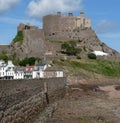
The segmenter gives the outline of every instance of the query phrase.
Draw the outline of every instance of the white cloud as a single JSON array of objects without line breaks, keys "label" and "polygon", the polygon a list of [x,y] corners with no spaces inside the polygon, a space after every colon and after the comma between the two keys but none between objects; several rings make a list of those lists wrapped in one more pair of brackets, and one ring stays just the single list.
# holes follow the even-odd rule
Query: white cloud
[{"label": "white cloud", "polygon": [[95,29],[96,33],[107,33],[112,31],[117,28],[117,24],[115,22],[111,22],[106,20],[103,20],[97,24]]},{"label": "white cloud", "polygon": [[15,6],[20,0],[0,0],[0,14],[4,13],[5,12]]},{"label": "white cloud", "polygon": [[82,0],[33,0],[29,3],[28,7],[27,12],[30,17],[36,18],[40,18],[45,15],[48,14],[53,13],[58,11],[65,12],[69,12],[77,10],[81,10],[83,8],[82,4]]}]

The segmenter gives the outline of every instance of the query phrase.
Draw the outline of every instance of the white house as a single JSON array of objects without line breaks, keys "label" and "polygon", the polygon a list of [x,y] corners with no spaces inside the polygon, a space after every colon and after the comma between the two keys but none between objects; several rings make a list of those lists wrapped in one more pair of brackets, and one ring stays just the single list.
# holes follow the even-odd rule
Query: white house
[{"label": "white house", "polygon": [[22,71],[20,71],[17,69],[16,68],[13,64],[12,61],[4,62],[6,61],[0,60],[0,78],[3,79],[24,79],[24,72]]},{"label": "white house", "polygon": [[34,66],[26,66],[25,68],[19,67],[15,67],[17,66],[13,65],[12,61],[4,62],[6,61],[0,60],[0,79],[28,79],[43,78],[58,77],[63,77],[63,71],[61,70],[55,69],[50,66],[52,65],[46,64],[42,64]]},{"label": "white house", "polygon": [[63,71],[61,70],[57,70],[55,71],[56,77],[63,77],[64,75],[63,76]]},{"label": "white house", "polygon": [[22,67],[17,67],[15,68],[14,79],[24,79],[24,69],[26,68]]},{"label": "white house", "polygon": [[51,67],[52,68],[47,68],[44,72],[44,78],[48,78],[59,77],[64,77],[64,75],[63,71],[58,69],[59,68],[55,68]]},{"label": "white house", "polygon": [[18,71],[14,73],[14,79],[24,79],[24,72],[22,71]]},{"label": "white house", "polygon": [[34,67],[33,75],[33,79],[38,78],[44,78],[44,72],[48,67],[52,67],[48,64],[39,64]]},{"label": "white house", "polygon": [[15,67],[12,63],[12,61],[8,61],[7,63],[1,60],[0,63],[0,78],[3,79],[14,79],[14,71]]}]

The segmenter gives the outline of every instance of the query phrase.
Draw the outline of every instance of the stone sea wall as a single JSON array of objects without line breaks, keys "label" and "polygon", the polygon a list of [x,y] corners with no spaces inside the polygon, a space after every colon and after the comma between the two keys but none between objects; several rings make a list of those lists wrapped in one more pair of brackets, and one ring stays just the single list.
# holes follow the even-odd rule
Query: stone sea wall
[{"label": "stone sea wall", "polygon": [[[52,78],[48,79],[44,79],[26,80],[0,80],[0,123],[33,123],[37,117],[37,116],[41,114],[41,122],[45,121],[45,116],[48,117],[49,117],[56,108],[57,107],[57,103],[56,102],[60,99],[64,97],[65,93],[66,78]],[[44,114],[42,113],[45,112]],[[46,86],[47,84],[47,88]],[[47,89],[47,93],[46,91]],[[47,107],[47,111],[46,109]]]}]

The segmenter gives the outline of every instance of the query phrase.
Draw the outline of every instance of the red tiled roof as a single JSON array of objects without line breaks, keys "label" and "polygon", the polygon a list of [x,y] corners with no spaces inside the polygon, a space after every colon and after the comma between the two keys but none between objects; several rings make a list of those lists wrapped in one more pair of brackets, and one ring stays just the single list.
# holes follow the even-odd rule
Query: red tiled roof
[{"label": "red tiled roof", "polygon": [[32,72],[34,70],[34,66],[26,66],[25,71],[26,72]]}]

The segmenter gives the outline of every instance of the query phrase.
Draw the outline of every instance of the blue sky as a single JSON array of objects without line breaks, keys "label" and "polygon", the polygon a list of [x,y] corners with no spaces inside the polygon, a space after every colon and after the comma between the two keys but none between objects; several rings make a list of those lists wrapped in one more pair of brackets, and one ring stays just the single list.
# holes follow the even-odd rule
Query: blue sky
[{"label": "blue sky", "polygon": [[119,13],[120,9],[119,4],[120,6],[120,0],[0,0],[0,44],[10,44],[12,40],[15,36],[16,35],[17,27],[20,23],[30,23],[31,25],[35,25],[40,27],[41,29],[42,25],[42,17],[47,14],[55,13],[58,11],[60,11],[66,14],[71,11],[74,15],[78,15],[81,11],[85,12],[85,16],[92,19],[92,27],[95,31],[100,40],[105,43],[110,47],[120,52],[120,18]]}]

